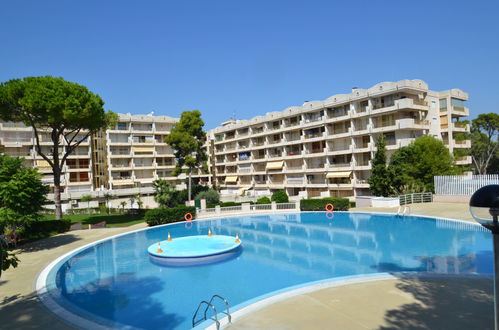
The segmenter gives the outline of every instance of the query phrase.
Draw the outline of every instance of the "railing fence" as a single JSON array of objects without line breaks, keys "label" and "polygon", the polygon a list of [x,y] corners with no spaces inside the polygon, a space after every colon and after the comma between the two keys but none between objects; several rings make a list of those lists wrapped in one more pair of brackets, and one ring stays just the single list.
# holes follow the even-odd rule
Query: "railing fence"
[{"label": "railing fence", "polygon": [[404,205],[416,203],[423,203],[432,202],[433,198],[432,197],[432,193],[415,193],[411,194],[401,195],[399,197],[399,201],[400,205]]},{"label": "railing fence", "polygon": [[435,194],[442,195],[472,195],[475,191],[484,186],[492,184],[499,184],[499,174],[491,174],[487,175],[474,175],[466,176],[468,175],[457,176],[435,176],[434,179],[435,190]]},{"label": "railing fence", "polygon": [[235,206],[223,207],[208,208],[204,209],[198,209],[197,212],[198,216],[202,217],[207,216],[245,212],[261,212],[291,210],[299,211],[300,207],[298,202],[293,202],[291,203],[283,203],[261,204],[247,204]]}]

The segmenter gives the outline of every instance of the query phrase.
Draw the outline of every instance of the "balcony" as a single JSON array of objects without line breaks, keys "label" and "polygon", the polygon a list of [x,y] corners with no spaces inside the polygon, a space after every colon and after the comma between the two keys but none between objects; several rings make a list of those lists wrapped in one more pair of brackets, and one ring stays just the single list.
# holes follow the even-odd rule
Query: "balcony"
[{"label": "balcony", "polygon": [[289,136],[285,138],[286,142],[290,142],[297,141],[301,140],[301,136],[299,135],[295,135],[293,136]]},{"label": "balcony", "polygon": [[335,148],[329,148],[327,151],[329,155],[339,155],[343,154],[350,153],[354,150],[353,146],[349,145],[350,146],[346,146]]},{"label": "balcony", "polygon": [[428,120],[421,120],[410,118],[405,118],[397,120],[397,125],[399,129],[413,129],[417,128],[424,129],[429,129],[430,124]]},{"label": "balcony", "polygon": [[318,153],[322,153],[326,151],[328,149],[318,148],[317,149],[313,149],[309,150],[309,153],[313,154]]},{"label": "balcony", "polygon": [[468,165],[472,163],[472,159],[471,156],[464,156],[455,159],[455,163],[458,165]]},{"label": "balcony", "polygon": [[302,177],[298,177],[300,178],[287,178],[286,181],[287,184],[303,184],[305,181],[306,180]]},{"label": "balcony", "polygon": [[333,169],[338,171],[343,170],[350,170],[352,167],[352,163],[350,162],[347,162],[343,163],[339,163],[329,164],[328,167],[329,169]]},{"label": "balcony", "polygon": [[454,140],[454,147],[457,148],[471,148],[471,140]]},{"label": "balcony", "polygon": [[465,122],[455,122],[451,124],[452,129],[457,132],[469,132],[470,130],[469,124],[468,124]]},{"label": "balcony", "polygon": [[451,109],[451,113],[452,115],[460,117],[461,116],[469,116],[469,108],[465,107],[452,106]]},{"label": "balcony", "polygon": [[31,145],[33,144],[33,140],[29,137],[5,137],[1,138],[1,140],[6,147],[15,147],[25,145]]},{"label": "balcony", "polygon": [[285,168],[286,171],[302,171],[303,169],[303,165],[286,165]]},{"label": "balcony", "polygon": [[323,133],[314,133],[310,134],[305,134],[304,137],[306,139],[310,139],[319,138],[324,136]]}]

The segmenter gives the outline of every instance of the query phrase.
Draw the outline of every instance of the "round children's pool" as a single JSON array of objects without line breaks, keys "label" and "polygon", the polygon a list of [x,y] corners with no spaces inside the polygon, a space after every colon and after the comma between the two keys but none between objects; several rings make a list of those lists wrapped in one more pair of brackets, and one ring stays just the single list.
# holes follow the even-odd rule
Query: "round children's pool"
[{"label": "round children's pool", "polygon": [[[188,329],[192,327],[192,317],[199,303],[217,294],[227,299],[233,312],[260,297],[290,288],[346,276],[364,276],[369,274],[406,272],[458,276],[483,275],[490,276],[493,271],[492,244],[491,234],[479,225],[458,221],[422,217],[340,212],[328,216],[323,212],[302,212],[304,213],[240,216],[198,221],[154,227],[110,238],[82,248],[60,258],[43,271],[37,282],[39,295],[52,311],[74,325],[85,328],[107,327],[118,328],[132,327],[146,329]],[[146,249],[153,243],[166,240],[169,231],[173,239],[194,235],[206,235],[209,229],[216,235],[235,236],[237,232],[243,244],[230,257],[216,262],[179,267],[154,262]]]}]

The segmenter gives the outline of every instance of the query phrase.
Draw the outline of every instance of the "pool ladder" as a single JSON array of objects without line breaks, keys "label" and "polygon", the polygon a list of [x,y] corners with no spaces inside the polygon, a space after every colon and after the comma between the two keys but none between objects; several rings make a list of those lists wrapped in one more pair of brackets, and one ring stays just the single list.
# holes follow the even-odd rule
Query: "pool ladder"
[{"label": "pool ladder", "polygon": [[399,206],[397,213],[398,218],[399,217],[407,215],[411,213],[411,210],[409,205],[405,205],[403,206]]},{"label": "pool ladder", "polygon": [[[217,294],[216,294],[211,297],[211,298],[209,302],[205,301],[204,300],[200,302],[192,319],[192,327],[194,327],[200,323],[201,322],[207,320],[207,312],[210,307],[213,310],[214,318],[210,318],[215,321],[217,329],[221,328],[220,327],[220,323],[218,319],[218,314],[216,308],[213,304],[213,302],[217,297],[220,301],[221,299],[225,304],[226,311],[222,312],[228,316],[229,324],[231,321],[231,315],[229,309],[229,304],[227,300],[223,297]],[[202,305],[206,305],[202,319],[196,320],[196,317]]]}]

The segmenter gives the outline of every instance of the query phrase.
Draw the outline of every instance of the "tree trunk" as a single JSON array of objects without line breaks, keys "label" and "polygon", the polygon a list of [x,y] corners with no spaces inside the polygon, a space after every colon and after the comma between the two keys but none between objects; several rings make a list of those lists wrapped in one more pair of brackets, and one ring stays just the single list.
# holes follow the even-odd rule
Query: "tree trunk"
[{"label": "tree trunk", "polygon": [[60,181],[60,177],[61,173],[60,169],[55,168],[53,169],[54,183],[54,194],[55,214],[55,219],[57,220],[61,220],[62,218],[62,211],[61,198]]},{"label": "tree trunk", "polygon": [[192,170],[190,170],[189,173],[188,188],[188,200],[190,201],[192,200],[191,195],[191,178]]}]

